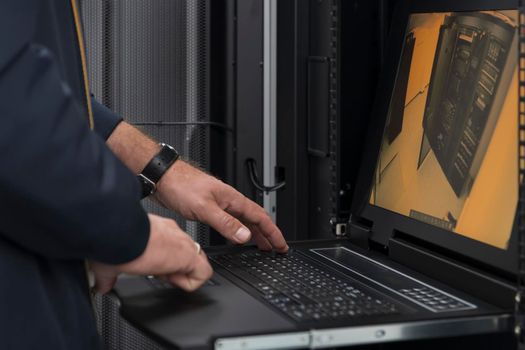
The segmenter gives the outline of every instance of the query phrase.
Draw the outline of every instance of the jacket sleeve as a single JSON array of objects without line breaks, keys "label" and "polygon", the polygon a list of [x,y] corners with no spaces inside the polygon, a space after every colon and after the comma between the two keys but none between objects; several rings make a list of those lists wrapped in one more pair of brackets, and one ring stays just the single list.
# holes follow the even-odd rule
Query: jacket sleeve
[{"label": "jacket sleeve", "polygon": [[95,132],[105,140],[107,140],[117,126],[123,119],[123,118],[109,109],[92,97],[91,99],[92,103],[93,115],[95,128]]},{"label": "jacket sleeve", "polygon": [[139,202],[140,194],[139,184],[135,177],[113,154],[98,135],[90,130],[78,102],[74,99],[69,86],[61,80],[58,68],[52,53],[45,47],[31,43],[32,31],[39,0],[3,0],[0,4],[0,131],[0,156],[2,164],[0,171],[0,235],[27,250],[48,258],[59,259],[91,259],[109,263],[122,263],[132,260],[143,252],[149,238],[149,221]]}]

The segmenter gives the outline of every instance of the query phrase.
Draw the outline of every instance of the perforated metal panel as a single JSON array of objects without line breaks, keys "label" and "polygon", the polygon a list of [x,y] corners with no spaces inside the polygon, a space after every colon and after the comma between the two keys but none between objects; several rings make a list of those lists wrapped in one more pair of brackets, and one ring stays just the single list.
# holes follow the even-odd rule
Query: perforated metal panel
[{"label": "perforated metal panel", "polygon": [[[209,170],[209,120],[208,86],[209,82],[207,0],[82,0],[82,6],[91,88],[98,100],[121,115],[129,122],[138,126],[155,139],[172,145],[186,158]],[[209,229],[201,224],[188,222],[147,199],[143,206],[150,212],[176,219],[180,226],[203,245],[207,245],[209,241]]]},{"label": "perforated metal panel", "polygon": [[161,350],[165,348],[146,336],[121,317],[119,311],[120,304],[118,299],[114,294],[109,294],[104,296],[100,295],[95,296],[94,303],[98,328],[104,343],[105,348],[109,350]]},{"label": "perforated metal panel", "polygon": [[[157,140],[171,144],[186,158],[209,171],[210,139],[208,88],[209,83],[208,0],[80,0],[87,50],[91,90],[97,99]],[[99,331],[107,349],[136,349],[157,350],[163,348],[120,317],[118,300],[114,295],[104,296],[98,295],[94,301]],[[209,244],[209,230],[206,226],[193,222],[186,221],[152,201],[145,200],[143,204],[147,211],[172,218],[196,240],[202,245]]]}]

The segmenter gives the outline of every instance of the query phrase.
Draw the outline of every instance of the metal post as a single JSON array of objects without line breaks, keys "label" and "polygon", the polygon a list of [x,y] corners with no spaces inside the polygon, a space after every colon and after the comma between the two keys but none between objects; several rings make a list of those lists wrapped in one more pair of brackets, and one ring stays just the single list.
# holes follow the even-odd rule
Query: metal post
[{"label": "metal post", "polygon": [[[276,96],[277,74],[277,0],[264,0],[264,102],[264,111],[263,162],[263,181],[266,186],[272,186],[275,182],[276,152],[276,139],[277,129],[276,111],[277,105]],[[275,222],[276,219],[276,192],[264,193],[264,207]]]}]

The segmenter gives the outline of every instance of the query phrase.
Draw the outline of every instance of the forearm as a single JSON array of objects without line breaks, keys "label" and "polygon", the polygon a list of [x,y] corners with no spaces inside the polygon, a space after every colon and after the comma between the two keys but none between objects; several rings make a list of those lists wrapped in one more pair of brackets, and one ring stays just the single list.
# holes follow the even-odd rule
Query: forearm
[{"label": "forearm", "polygon": [[[160,151],[161,147],[158,142],[152,139],[135,127],[125,122],[120,122],[108,138],[107,145],[118,158],[135,174],[141,173],[142,171],[155,155]],[[177,176],[187,177],[192,175],[196,169],[179,159],[175,164],[168,169],[157,184],[157,189],[153,197],[163,205],[168,207],[173,210],[179,210],[177,207],[165,204],[158,195],[166,192],[165,188],[170,186]]]},{"label": "forearm", "polygon": [[108,139],[107,144],[116,156],[135,174],[140,173],[151,159],[159,152],[160,148],[159,144],[147,136],[136,128],[125,122],[120,122]]}]

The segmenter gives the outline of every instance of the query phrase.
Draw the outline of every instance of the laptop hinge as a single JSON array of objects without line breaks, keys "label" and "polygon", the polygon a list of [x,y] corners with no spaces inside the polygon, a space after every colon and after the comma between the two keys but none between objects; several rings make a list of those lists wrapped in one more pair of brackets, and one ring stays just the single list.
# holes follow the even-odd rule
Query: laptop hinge
[{"label": "laptop hinge", "polygon": [[352,234],[352,230],[356,230],[361,232],[361,234],[364,233],[369,234],[371,231],[371,224],[367,224],[362,222],[362,220],[358,220],[360,219],[352,214],[351,214],[349,218],[348,225],[349,226],[351,231],[350,231]]},{"label": "laptop hinge", "polygon": [[363,248],[364,249],[369,249],[369,235],[370,237],[372,223],[359,219],[356,215],[350,214],[348,221],[339,224],[336,228],[335,233],[338,238],[344,237],[350,241],[354,244]]}]

